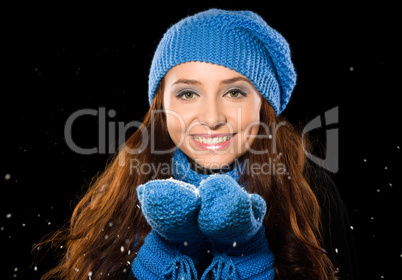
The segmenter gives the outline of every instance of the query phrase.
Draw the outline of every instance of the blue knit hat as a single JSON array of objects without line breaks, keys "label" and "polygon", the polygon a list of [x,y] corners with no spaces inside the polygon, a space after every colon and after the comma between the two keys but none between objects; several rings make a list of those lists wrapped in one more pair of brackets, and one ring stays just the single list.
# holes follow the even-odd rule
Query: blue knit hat
[{"label": "blue knit hat", "polygon": [[296,83],[296,74],[291,58],[289,45],[282,35],[272,28],[256,13],[249,11],[231,11],[216,9],[211,9],[185,18],[168,29],[159,43],[153,58],[150,70],[148,85],[149,104],[151,104],[156,90],[160,81],[171,68],[179,64],[192,61],[207,62],[227,67],[234,70],[248,78],[256,88],[271,104],[277,115],[283,111],[288,103],[293,89]]}]

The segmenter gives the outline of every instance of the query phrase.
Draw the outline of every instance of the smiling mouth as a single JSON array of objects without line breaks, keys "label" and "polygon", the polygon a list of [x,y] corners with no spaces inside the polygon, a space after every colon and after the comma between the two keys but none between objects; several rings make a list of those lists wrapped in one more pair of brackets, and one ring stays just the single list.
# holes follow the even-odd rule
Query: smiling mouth
[{"label": "smiling mouth", "polygon": [[194,136],[193,137],[194,140],[200,143],[208,145],[211,145],[223,143],[231,139],[234,135],[235,134],[229,134],[231,135],[227,135],[212,137]]}]

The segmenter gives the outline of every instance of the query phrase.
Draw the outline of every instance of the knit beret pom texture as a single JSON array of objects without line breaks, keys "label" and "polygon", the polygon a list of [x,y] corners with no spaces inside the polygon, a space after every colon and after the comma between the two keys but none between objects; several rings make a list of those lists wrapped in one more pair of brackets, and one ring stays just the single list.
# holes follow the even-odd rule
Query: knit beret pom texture
[{"label": "knit beret pom texture", "polygon": [[207,62],[223,66],[236,71],[249,79],[260,93],[268,100],[278,116],[284,110],[289,101],[292,91],[296,84],[296,73],[291,58],[290,48],[288,43],[281,34],[271,27],[257,14],[251,11],[232,11],[217,9],[211,9],[185,18],[168,29],[159,43],[155,52],[150,69],[148,84],[148,91],[149,103],[151,104],[156,90],[160,81],[171,68],[182,63],[194,61]]}]

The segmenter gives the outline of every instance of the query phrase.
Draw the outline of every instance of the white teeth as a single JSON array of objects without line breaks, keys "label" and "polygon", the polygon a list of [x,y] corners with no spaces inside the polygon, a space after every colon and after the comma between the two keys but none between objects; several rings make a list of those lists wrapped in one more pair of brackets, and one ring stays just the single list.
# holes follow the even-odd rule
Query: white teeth
[{"label": "white teeth", "polygon": [[194,137],[194,139],[198,142],[210,145],[213,144],[217,144],[222,143],[232,138],[232,135],[228,136],[218,137],[212,138],[198,137]]}]

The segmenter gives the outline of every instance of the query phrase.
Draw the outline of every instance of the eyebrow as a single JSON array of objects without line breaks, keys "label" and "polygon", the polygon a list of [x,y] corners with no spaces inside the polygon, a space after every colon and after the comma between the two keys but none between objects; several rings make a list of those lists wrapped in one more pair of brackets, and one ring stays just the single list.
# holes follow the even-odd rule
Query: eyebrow
[{"label": "eyebrow", "polygon": [[251,85],[253,85],[251,81],[248,79],[244,77],[240,76],[236,77],[230,79],[222,80],[220,83],[220,85],[225,85],[234,83],[238,81],[244,81],[250,84]]},{"label": "eyebrow", "polygon": [[175,81],[172,85],[172,86],[178,84],[182,83],[184,84],[195,85],[199,85],[202,83],[196,80],[183,79],[179,79]]},{"label": "eyebrow", "polygon": [[[229,84],[234,83],[238,81],[244,81],[248,83],[253,86],[252,82],[248,79],[244,77],[240,76],[232,78],[223,80],[220,82],[220,86]],[[173,86],[180,83],[192,85],[201,85],[201,82],[197,81],[198,80],[182,79],[178,79],[171,85]]]}]

